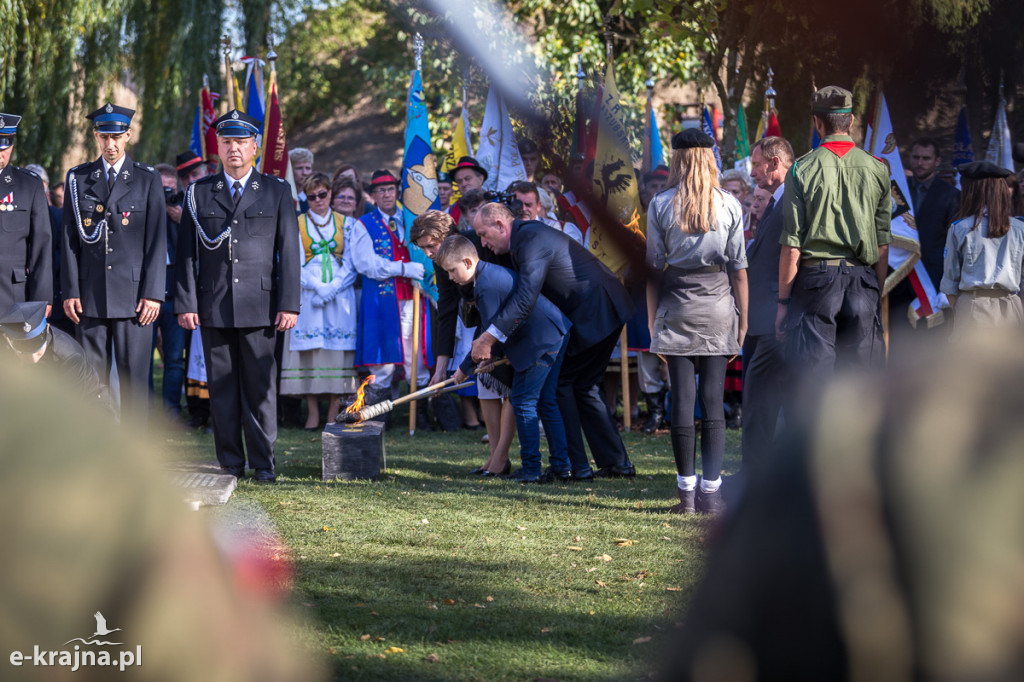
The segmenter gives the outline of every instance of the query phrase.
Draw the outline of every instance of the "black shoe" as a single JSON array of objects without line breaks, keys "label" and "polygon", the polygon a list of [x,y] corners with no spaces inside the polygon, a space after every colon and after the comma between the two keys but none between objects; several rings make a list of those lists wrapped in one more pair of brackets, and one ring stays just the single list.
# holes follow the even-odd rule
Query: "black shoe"
[{"label": "black shoe", "polygon": [[525,474],[521,468],[514,474],[501,476],[501,479],[516,483],[543,483],[541,475],[533,476]]},{"label": "black shoe", "polygon": [[489,470],[487,470],[486,466],[481,466],[470,471],[469,474],[472,475],[482,475]]},{"label": "black shoe", "polygon": [[623,466],[614,465],[598,469],[594,475],[599,478],[633,478],[636,474],[634,466],[630,464]]},{"label": "black shoe", "polygon": [[254,478],[257,483],[272,483],[276,482],[276,477],[274,471],[271,469],[256,469]]},{"label": "black shoe", "polygon": [[698,488],[695,497],[695,506],[697,512],[717,516],[723,514],[726,508],[722,495],[721,488],[712,493],[706,493]]},{"label": "black shoe", "polygon": [[220,467],[220,473],[224,475],[229,475],[233,476],[238,479],[244,478],[244,467]]},{"label": "black shoe", "polygon": [[650,435],[655,433],[660,428],[662,428],[665,415],[665,390],[655,393],[649,393],[645,395],[649,416],[642,430],[646,434]]},{"label": "black shoe", "polygon": [[585,473],[581,474],[572,473],[572,479],[576,481],[593,481],[595,478],[594,470],[588,469]]},{"label": "black shoe", "polygon": [[504,478],[507,474],[507,472],[492,472],[486,469],[480,474],[480,478]]},{"label": "black shoe", "polygon": [[314,432],[322,430],[317,426],[313,427],[303,427],[305,432]]},{"label": "black shoe", "polygon": [[483,428],[483,425],[478,423],[479,424],[471,425],[463,425],[462,429],[470,431],[475,431],[479,430]]},{"label": "black shoe", "polygon": [[547,467],[541,475],[541,481],[545,483],[551,483],[556,480],[562,483],[568,483],[571,479],[571,471],[557,471],[550,467]]}]

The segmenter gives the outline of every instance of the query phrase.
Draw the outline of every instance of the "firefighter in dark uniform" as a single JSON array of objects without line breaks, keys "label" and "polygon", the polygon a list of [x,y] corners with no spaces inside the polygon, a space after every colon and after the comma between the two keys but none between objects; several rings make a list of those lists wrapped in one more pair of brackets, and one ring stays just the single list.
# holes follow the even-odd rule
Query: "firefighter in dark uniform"
[{"label": "firefighter in dark uniform", "polygon": [[0,310],[6,310],[13,304],[28,300],[45,301],[49,309],[53,297],[51,237],[47,204],[42,182],[36,175],[9,164],[15,135],[22,117],[0,112]]},{"label": "firefighter in dark uniform", "polygon": [[156,320],[165,293],[166,251],[166,217],[164,195],[159,174],[150,166],[134,161],[124,153],[130,139],[133,110],[108,103],[86,117],[93,121],[93,135],[102,157],[74,168],[67,174],[63,215],[63,243],[62,285],[65,313],[77,326],[86,355],[105,383],[112,363],[116,362],[122,406],[136,410],[137,416],[144,419],[148,402],[148,384],[152,347],[152,331],[144,328]]},{"label": "firefighter in dark uniform", "polygon": [[297,221],[289,185],[276,177],[262,174],[251,167],[261,122],[235,109],[214,122],[224,171],[197,181],[187,189],[177,252],[175,310],[184,329],[200,329],[206,362],[215,445],[218,461],[225,472],[240,478],[245,473],[246,453],[257,482],[274,482],[274,447],[276,439],[277,363],[274,352],[278,333],[294,328],[299,310],[301,254]]}]

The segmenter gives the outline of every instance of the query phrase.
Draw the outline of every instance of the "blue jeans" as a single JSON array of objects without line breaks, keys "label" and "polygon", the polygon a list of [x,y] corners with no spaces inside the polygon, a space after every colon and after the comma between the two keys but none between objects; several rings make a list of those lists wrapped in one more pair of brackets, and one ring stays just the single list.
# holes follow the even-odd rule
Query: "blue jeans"
[{"label": "blue jeans", "polygon": [[553,471],[568,474],[570,467],[564,422],[556,400],[559,373],[569,339],[567,334],[558,348],[546,353],[534,364],[525,370],[515,372],[511,398],[520,442],[522,467],[526,475],[536,476],[541,474],[540,439],[538,421],[538,415],[543,422],[549,449],[549,462]]},{"label": "blue jeans", "polygon": [[[173,303],[165,300],[161,305],[161,309],[157,320],[153,326],[153,344],[155,349],[158,329],[162,338],[162,346],[164,365],[162,396],[165,409],[176,414],[180,412],[180,405],[185,372],[184,348],[185,344],[185,330],[178,323],[176,316],[173,312]],[[150,379],[150,388],[153,388],[151,362]]]}]

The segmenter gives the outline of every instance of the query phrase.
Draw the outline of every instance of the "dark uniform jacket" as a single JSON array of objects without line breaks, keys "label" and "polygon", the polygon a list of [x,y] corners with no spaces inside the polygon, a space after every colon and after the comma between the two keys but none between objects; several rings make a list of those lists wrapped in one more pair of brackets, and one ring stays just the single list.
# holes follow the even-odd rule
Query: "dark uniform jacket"
[{"label": "dark uniform jacket", "polygon": [[[135,317],[138,301],[143,298],[161,302],[164,298],[166,263],[166,216],[164,194],[159,174],[150,166],[136,162],[126,156],[112,191],[108,189],[102,158],[69,170],[66,182],[63,215],[64,238],[62,272],[62,292],[65,299],[80,298],[84,315],[95,318],[110,319]],[[100,228],[93,243],[86,242],[81,234],[91,237],[105,219],[108,235]]]},{"label": "dark uniform jacket", "polygon": [[954,186],[936,177],[929,188],[919,206],[914,206],[914,215],[921,247],[921,262],[924,266],[935,287],[939,286],[943,273],[946,238],[950,225],[956,220],[959,207],[960,193]]},{"label": "dark uniform jacket", "polygon": [[[198,313],[201,324],[215,327],[244,328],[272,326],[278,311],[298,312],[300,303],[300,271],[302,258],[297,220],[289,186],[283,180],[253,170],[248,180],[236,210],[232,199],[230,186],[222,172],[197,181],[187,191],[177,247],[175,313]],[[197,223],[208,240],[224,239],[211,249],[197,229]]]},{"label": "dark uniform jacket", "polygon": [[83,348],[73,337],[49,324],[46,333],[50,336],[49,345],[40,362],[58,373],[78,395],[90,397],[109,407],[106,389],[100,381],[96,372],[87,360]]},{"label": "dark uniform jacket", "polygon": [[5,311],[15,303],[30,301],[44,301],[51,304],[53,295],[51,240],[48,209],[41,180],[30,172],[9,165],[0,172],[0,201],[13,209],[0,211],[0,312]]},{"label": "dark uniform jacket", "polygon": [[575,355],[603,340],[624,324],[634,312],[627,290],[609,269],[582,246],[566,235],[538,221],[515,221],[510,238],[510,255],[519,279],[515,292],[493,319],[492,324],[506,336],[511,336],[525,323],[539,296],[543,294],[568,317],[572,324],[571,335],[566,355]]}]

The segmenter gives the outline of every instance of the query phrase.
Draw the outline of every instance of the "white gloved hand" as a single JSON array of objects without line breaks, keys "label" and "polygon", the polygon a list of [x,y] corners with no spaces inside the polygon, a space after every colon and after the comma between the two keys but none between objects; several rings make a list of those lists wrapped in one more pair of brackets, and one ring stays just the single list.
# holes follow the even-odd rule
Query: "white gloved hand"
[{"label": "white gloved hand", "polygon": [[423,265],[413,262],[405,263],[403,262],[404,276],[412,280],[417,281],[422,279],[425,273],[425,269]]},{"label": "white gloved hand", "polygon": [[312,306],[316,308],[320,308],[324,307],[325,303],[324,299],[320,296],[318,294],[314,294],[311,298],[310,302],[311,302]]}]

